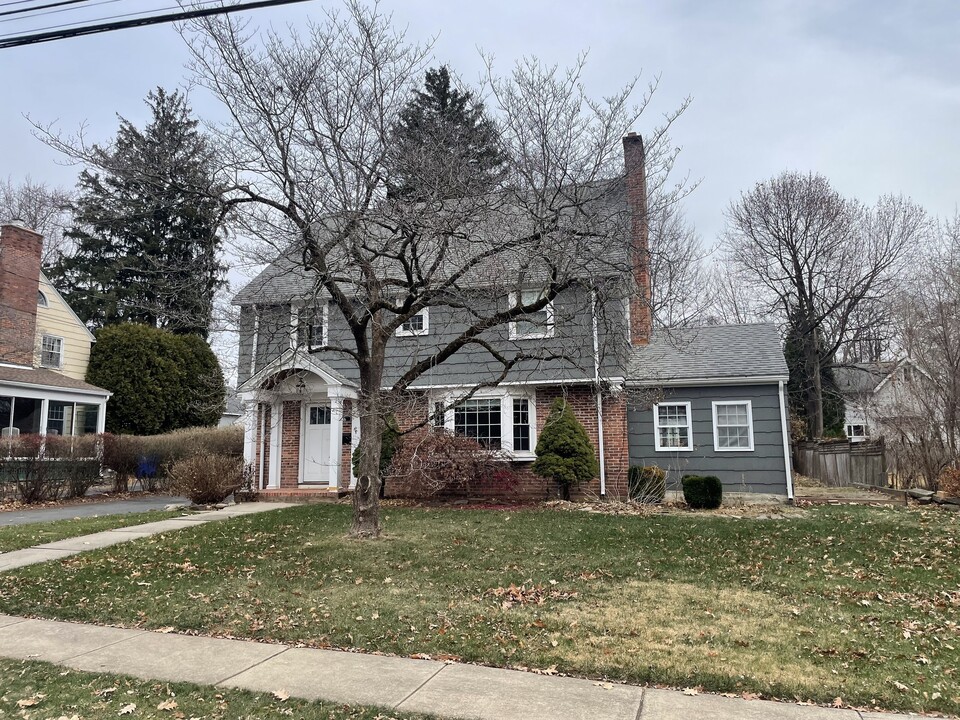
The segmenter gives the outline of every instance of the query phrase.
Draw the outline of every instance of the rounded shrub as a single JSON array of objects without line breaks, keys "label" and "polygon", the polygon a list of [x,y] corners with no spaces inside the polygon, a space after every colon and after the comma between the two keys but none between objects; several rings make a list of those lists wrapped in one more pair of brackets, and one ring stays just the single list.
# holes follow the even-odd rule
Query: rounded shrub
[{"label": "rounded shrub", "polygon": [[628,496],[631,501],[646,503],[659,503],[664,500],[666,492],[666,471],[656,466],[630,466],[628,473]]},{"label": "rounded shrub", "polygon": [[553,479],[558,485],[564,499],[570,500],[570,488],[595,477],[599,469],[594,449],[583,426],[575,417],[569,404],[562,398],[558,398],[554,403],[537,443],[536,450],[537,459],[532,465],[532,470],[539,475]]},{"label": "rounded shrub", "polygon": [[216,358],[208,344],[196,336],[180,335],[143,324],[125,323],[105,327],[96,331],[86,378],[88,382],[111,391],[112,395],[107,407],[106,428],[107,432],[140,435],[152,435],[180,428],[215,424],[222,413],[225,393],[223,374]]},{"label": "rounded shrub", "polygon": [[186,496],[196,505],[203,505],[220,503],[230,495],[243,486],[244,466],[241,458],[214,454],[207,452],[200,452],[192,456],[174,462],[170,467],[171,488],[174,493]]},{"label": "rounded shrub", "polygon": [[682,479],[682,484],[684,499],[688,506],[695,509],[714,509],[720,507],[722,500],[722,484],[718,477],[714,476],[685,475]]}]

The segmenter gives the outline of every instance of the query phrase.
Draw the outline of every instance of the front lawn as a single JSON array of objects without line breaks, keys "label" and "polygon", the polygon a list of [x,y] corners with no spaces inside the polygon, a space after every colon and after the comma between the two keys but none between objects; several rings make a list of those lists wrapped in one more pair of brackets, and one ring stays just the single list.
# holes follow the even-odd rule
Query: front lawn
[{"label": "front lawn", "polygon": [[49,718],[96,720],[112,720],[126,715],[132,718],[196,719],[253,718],[260,720],[281,720],[292,717],[308,720],[428,720],[425,716],[329,703],[310,702],[277,696],[182,683],[153,682],[115,675],[80,672],[37,661],[16,661],[0,659],[0,717]]},{"label": "front lawn", "polygon": [[85,517],[4,527],[0,529],[0,553],[22,549],[69,538],[171,518],[177,516],[167,511],[160,510],[137,513],[132,513],[94,517]]},{"label": "front lawn", "polygon": [[512,512],[385,508],[387,537],[374,543],[345,539],[350,507],[318,505],[294,508],[203,526],[5,574],[0,591],[0,612],[154,628],[169,626],[186,631],[410,655],[420,654],[502,666],[738,693],[903,710],[960,711],[960,524],[956,515],[934,509],[814,507],[798,518],[775,520],[689,515],[617,516],[543,509]]}]

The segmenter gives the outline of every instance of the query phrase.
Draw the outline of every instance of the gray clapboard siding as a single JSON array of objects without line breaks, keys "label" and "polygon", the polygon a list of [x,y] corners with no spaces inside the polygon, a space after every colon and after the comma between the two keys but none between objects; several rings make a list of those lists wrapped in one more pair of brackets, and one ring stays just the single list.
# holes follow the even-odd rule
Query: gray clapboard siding
[{"label": "gray clapboard siding", "polygon": [[[483,338],[508,357],[518,351],[537,353],[540,357],[522,362],[513,369],[505,382],[559,382],[592,378],[594,371],[593,327],[590,292],[584,288],[573,288],[562,293],[554,303],[554,334],[552,338],[510,340],[508,325],[503,325],[484,333]],[[385,372],[385,383],[393,383],[415,360],[428,356],[454,339],[471,325],[469,311],[439,306],[429,308],[429,334],[422,336],[394,336],[388,349]],[[415,384],[421,386],[468,385],[498,377],[502,366],[483,348],[469,344],[443,363],[427,371]],[[290,305],[260,307],[257,340],[257,371],[263,367],[290,346]],[[253,329],[253,307],[242,306],[240,327],[239,378],[241,383],[249,377]],[[335,306],[328,305],[328,343],[352,348],[353,341],[345,320]],[[623,359],[615,356],[613,349],[622,350],[624,344],[601,339],[602,372],[607,375],[623,376]],[[329,351],[321,354],[320,359],[334,370],[354,381],[358,376],[355,361],[346,354]],[[479,293],[474,309],[481,317],[493,310],[495,302],[506,308],[507,299],[492,300]],[[621,328],[615,317],[602,325],[601,330],[612,327],[625,337],[625,323]],[[305,341],[305,333],[301,331],[300,340]]]},{"label": "gray clapboard siding", "polygon": [[[787,488],[778,384],[733,386],[664,388],[662,402],[690,402],[692,414],[693,450],[685,452],[659,452],[655,450],[653,408],[649,403],[628,408],[628,428],[631,465],[656,465],[668,471],[668,489],[679,490],[682,474],[715,475],[720,478],[726,491],[786,494]],[[753,419],[754,451],[717,452],[714,447],[712,403],[716,401],[740,401],[751,400]]]}]

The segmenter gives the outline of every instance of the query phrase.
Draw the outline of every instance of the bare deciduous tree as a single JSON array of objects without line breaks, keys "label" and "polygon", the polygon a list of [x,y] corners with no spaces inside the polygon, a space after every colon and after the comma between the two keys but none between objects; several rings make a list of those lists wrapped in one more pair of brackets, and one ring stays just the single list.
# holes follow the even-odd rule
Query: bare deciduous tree
[{"label": "bare deciduous tree", "polygon": [[903,351],[921,371],[911,374],[908,391],[898,394],[896,405],[883,409],[887,417],[883,429],[899,471],[910,478],[921,480],[933,490],[944,467],[960,463],[960,215],[939,224],[933,238],[916,264],[916,268],[892,305],[899,330],[898,339]]},{"label": "bare deciduous tree", "polygon": [[898,274],[910,252],[927,231],[927,217],[923,210],[903,197],[883,196],[873,209],[843,197],[820,175],[786,172],[747,191],[727,209],[727,228],[722,244],[739,280],[758,298],[760,312],[790,324],[794,336],[802,346],[803,377],[810,379],[804,389],[805,413],[810,437],[822,437],[824,426],[822,371],[825,364],[831,364],[839,348],[860,330],[860,311],[871,303],[889,295],[896,286]]},{"label": "bare deciduous tree", "polygon": [[0,182],[0,221],[19,219],[28,227],[44,236],[41,264],[43,268],[48,269],[54,266],[70,249],[70,243],[64,236],[64,231],[70,221],[72,194],[65,189],[35,182],[28,177],[18,185],[10,178]]},{"label": "bare deciduous tree", "polygon": [[[635,81],[605,100],[591,99],[582,88],[583,58],[567,71],[528,58],[503,77],[488,63],[483,93],[499,133],[504,160],[503,178],[495,191],[474,195],[469,153],[412,152],[395,142],[395,128],[431,60],[429,48],[410,43],[378,9],[350,3],[344,12],[329,12],[324,22],[284,39],[272,34],[262,37],[226,18],[208,18],[194,25],[190,43],[197,82],[219,99],[231,118],[214,130],[232,182],[230,201],[258,237],[293,255],[312,279],[313,293],[341,317],[349,332],[311,350],[353,359],[359,375],[360,466],[354,496],[354,536],[378,536],[381,527],[378,502],[380,442],[386,414],[408,398],[413,383],[459,352],[481,352],[475,385],[458,396],[457,402],[515,372],[549,361],[594,364],[594,355],[577,342],[576,355],[561,343],[509,344],[506,328],[513,323],[536,323],[563,292],[582,286],[600,307],[622,302],[626,254],[621,137],[636,123],[656,86],[651,85],[636,108],[631,103]],[[426,308],[447,313],[454,336],[423,345],[399,367],[386,366],[396,330]],[[676,155],[665,133],[686,103],[646,135],[651,189],[661,184]],[[415,180],[416,200],[386,192],[396,177]],[[672,202],[684,188],[660,193],[664,203]]]}]

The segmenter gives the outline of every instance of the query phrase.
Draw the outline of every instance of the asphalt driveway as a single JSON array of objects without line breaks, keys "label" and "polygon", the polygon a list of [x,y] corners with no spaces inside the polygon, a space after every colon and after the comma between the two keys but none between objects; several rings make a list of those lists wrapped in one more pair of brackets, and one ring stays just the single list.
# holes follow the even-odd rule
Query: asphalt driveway
[{"label": "asphalt driveway", "polygon": [[152,495],[138,498],[99,501],[53,507],[25,508],[0,513],[0,527],[4,527],[84,517],[99,517],[112,515],[143,512],[153,510],[161,510],[173,503],[189,503],[188,499],[181,497]]}]

